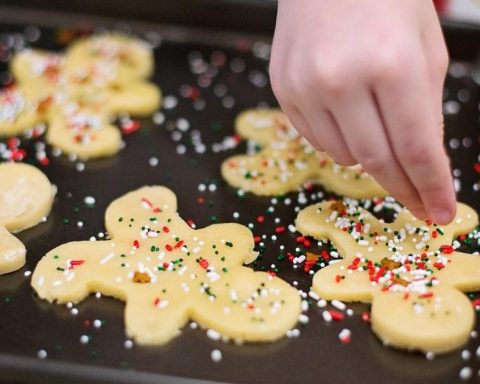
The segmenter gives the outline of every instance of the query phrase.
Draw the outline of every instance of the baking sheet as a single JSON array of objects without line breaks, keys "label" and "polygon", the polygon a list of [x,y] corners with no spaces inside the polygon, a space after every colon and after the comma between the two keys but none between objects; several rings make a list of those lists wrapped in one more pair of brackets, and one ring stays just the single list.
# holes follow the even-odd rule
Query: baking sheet
[{"label": "baking sheet", "polygon": [[[180,215],[202,227],[214,221],[231,222],[235,211],[240,214],[238,221],[244,224],[254,223],[254,235],[267,235],[263,255],[255,265],[256,269],[270,270],[274,264],[279,276],[307,291],[312,278],[300,267],[296,271],[286,259],[278,260],[280,244],[292,252],[297,245],[294,234],[283,233],[274,241],[269,237],[275,233],[275,217],[285,226],[293,222],[296,206],[305,206],[297,201],[298,194],[288,195],[290,206],[282,199],[273,205],[271,199],[248,196],[242,198],[221,180],[219,166],[224,158],[245,151],[245,143],[229,150],[217,145],[232,136],[234,116],[245,108],[277,105],[267,83],[265,56],[269,47],[238,34],[230,40],[231,48],[217,46],[210,40],[192,43],[182,33],[182,39],[164,39],[156,51],[156,69],[154,80],[167,96],[166,107],[154,119],[143,119],[140,132],[124,137],[126,146],[118,155],[111,158],[80,163],[64,157],[53,157],[49,148],[50,165],[41,168],[59,188],[53,211],[46,223],[18,235],[28,248],[27,265],[18,272],[0,277],[0,382],[11,382],[168,383],[184,383],[191,379],[215,382],[262,383],[449,383],[460,382],[459,373],[463,367],[472,367],[474,380],[480,367],[480,359],[475,355],[480,339],[472,339],[465,348],[472,356],[466,360],[462,350],[430,360],[421,355],[384,348],[360,317],[367,305],[350,305],[356,314],[342,322],[327,324],[322,319],[321,310],[313,306],[308,313],[310,324],[298,327],[302,334],[297,338],[287,338],[271,344],[242,346],[210,340],[203,331],[185,328],[181,335],[165,346],[126,348],[123,320],[124,303],[112,299],[91,297],[72,308],[49,304],[36,298],[25,275],[48,250],[67,241],[82,240],[104,233],[103,214],[109,202],[128,191],[147,184],[164,184],[177,193]],[[461,62],[452,67],[447,84],[447,143],[460,188],[458,198],[480,210],[479,192],[472,187],[480,178],[473,165],[479,162],[479,86],[472,78],[472,65]],[[48,49],[63,48],[57,42],[58,30],[42,27],[40,39],[32,46]],[[191,71],[201,57],[210,67],[213,83],[207,87],[198,86],[199,77]],[[18,33],[24,33],[26,25],[1,24],[0,41],[7,42]],[[352,330],[352,342],[344,346],[338,339],[338,334],[344,327]],[[223,359],[214,363],[210,356],[212,349],[222,350]],[[35,155],[35,142],[23,141],[30,157]],[[95,208],[88,208],[83,201],[88,195],[95,198]],[[87,345],[80,343],[82,334],[92,337]],[[455,30],[456,34],[468,39],[469,31]],[[48,352],[45,359],[38,359],[40,349]],[[262,225],[256,222],[258,214],[266,217]],[[7,68],[2,64],[0,80],[8,79],[3,72]],[[158,42],[158,33],[144,35]],[[98,319],[103,326],[96,328],[92,323]],[[461,60],[474,58],[462,52]],[[206,192],[199,191],[200,184],[206,185]],[[217,153],[212,152],[213,147],[223,149]],[[269,207],[274,207],[274,213],[268,214]],[[129,29],[123,22],[120,28]],[[323,191],[318,186],[313,192]],[[313,202],[308,192],[308,203]]]}]

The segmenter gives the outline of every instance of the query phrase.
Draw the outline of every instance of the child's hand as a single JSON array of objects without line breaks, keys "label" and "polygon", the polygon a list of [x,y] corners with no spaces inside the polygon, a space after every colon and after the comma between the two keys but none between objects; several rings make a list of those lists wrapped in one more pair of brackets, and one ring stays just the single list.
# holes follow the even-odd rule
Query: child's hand
[{"label": "child's hand", "polygon": [[430,218],[441,224],[448,223],[454,216],[456,204],[448,160],[443,146],[442,91],[444,78],[448,63],[448,56],[437,16],[431,1],[425,0],[280,0],[270,68],[272,86],[281,106],[297,129],[318,149],[324,150],[342,165],[360,164],[395,197],[420,218]]}]

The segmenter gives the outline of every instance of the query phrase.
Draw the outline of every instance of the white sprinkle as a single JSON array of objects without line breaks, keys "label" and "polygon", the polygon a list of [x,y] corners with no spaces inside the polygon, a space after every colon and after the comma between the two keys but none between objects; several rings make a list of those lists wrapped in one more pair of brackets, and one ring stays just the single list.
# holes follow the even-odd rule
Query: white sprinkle
[{"label": "white sprinkle", "polygon": [[178,100],[175,96],[169,95],[168,95],[164,97],[163,102],[163,107],[166,109],[172,109],[176,107],[178,102]]},{"label": "white sprinkle", "polygon": [[46,350],[42,349],[37,352],[37,356],[38,358],[43,360],[43,359],[47,358],[48,355]]},{"label": "white sprinkle", "polygon": [[317,301],[317,305],[319,308],[323,308],[326,307],[327,303],[327,301],[323,299],[321,299]]},{"label": "white sprinkle", "polygon": [[195,322],[191,322],[190,324],[190,328],[192,329],[196,329],[198,328],[198,324]]},{"label": "white sprinkle", "polygon": [[151,157],[149,160],[149,165],[153,167],[156,167],[159,163],[159,159],[156,157]]},{"label": "white sprinkle", "polygon": [[132,348],[134,344],[132,340],[129,339],[125,340],[124,345],[124,346],[126,349],[130,349]]},{"label": "white sprinkle", "polygon": [[301,304],[301,308],[302,312],[306,312],[308,309],[309,305],[307,300],[302,300]]},{"label": "white sprinkle", "polygon": [[472,368],[470,367],[464,367],[460,370],[459,375],[460,379],[464,380],[468,380],[472,375]]},{"label": "white sprinkle", "polygon": [[300,314],[298,318],[298,321],[302,324],[307,324],[309,322],[309,318],[308,316],[304,314]]},{"label": "white sprinkle", "polygon": [[346,304],[338,300],[332,300],[331,304],[336,308],[342,311],[344,311],[346,308]]},{"label": "white sprinkle", "polygon": [[470,351],[469,351],[465,349],[461,352],[461,356],[463,360],[467,360],[470,359],[471,355]]},{"label": "white sprinkle", "polygon": [[216,349],[211,351],[211,357],[212,361],[216,362],[220,362],[222,359],[222,352],[220,350]]},{"label": "white sprinkle", "polygon": [[72,308],[70,312],[71,312],[71,314],[75,316],[78,315],[79,312],[77,308]]},{"label": "white sprinkle", "polygon": [[430,351],[428,352],[427,352],[425,356],[426,356],[426,359],[430,361],[434,359],[435,357],[435,353]]},{"label": "white sprinkle", "polygon": [[320,298],[316,292],[315,292],[311,290],[310,290],[308,294],[312,299],[317,301],[321,299]]},{"label": "white sprinkle", "polygon": [[93,322],[93,326],[96,328],[101,328],[102,324],[102,323],[99,319],[95,319]]},{"label": "white sprinkle", "polygon": [[94,206],[96,201],[94,197],[90,196],[86,196],[84,199],[84,201],[85,205],[90,206],[88,207]]},{"label": "white sprinkle", "polygon": [[83,344],[87,344],[89,341],[89,336],[85,335],[81,335],[80,339],[80,343]]},{"label": "white sprinkle", "polygon": [[155,124],[160,125],[165,121],[165,115],[161,112],[157,112],[153,114],[152,119]]},{"label": "white sprinkle", "polygon": [[29,277],[30,276],[32,272],[28,270],[24,272],[24,276],[27,277]]},{"label": "white sprinkle", "polygon": [[328,311],[323,311],[322,314],[322,318],[323,316],[324,321],[329,322],[333,321],[332,320],[332,316],[330,312]]},{"label": "white sprinkle", "polygon": [[207,335],[210,339],[215,340],[220,340],[221,338],[221,334],[218,332],[212,329],[208,329],[207,331]]},{"label": "white sprinkle", "polygon": [[107,263],[114,257],[114,253],[112,252],[108,254],[100,261],[101,266],[102,265]]}]

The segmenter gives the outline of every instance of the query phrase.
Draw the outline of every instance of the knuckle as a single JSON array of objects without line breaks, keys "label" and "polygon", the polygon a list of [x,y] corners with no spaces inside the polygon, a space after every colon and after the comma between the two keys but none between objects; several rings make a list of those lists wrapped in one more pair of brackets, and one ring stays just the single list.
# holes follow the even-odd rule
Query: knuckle
[{"label": "knuckle", "polygon": [[396,152],[397,157],[402,160],[408,166],[414,166],[418,164],[425,164],[429,163],[432,158],[432,151],[430,145],[427,143],[420,142],[416,140],[405,140],[395,146]]},{"label": "knuckle", "polygon": [[372,65],[373,75],[376,79],[380,80],[389,81],[387,80],[395,81],[399,79],[408,69],[410,65],[409,56],[399,49],[390,49],[384,51],[380,53],[378,58],[374,64]]},{"label": "knuckle", "polygon": [[370,174],[375,175],[384,174],[387,169],[388,160],[387,156],[381,153],[374,153],[371,148],[362,148],[357,150],[356,155],[360,162],[363,168]]},{"label": "knuckle", "polygon": [[329,62],[316,62],[314,68],[314,81],[321,87],[323,91],[331,97],[340,96],[344,94],[348,89],[349,86],[348,71],[344,69],[345,64],[338,63],[337,61],[333,61]]}]

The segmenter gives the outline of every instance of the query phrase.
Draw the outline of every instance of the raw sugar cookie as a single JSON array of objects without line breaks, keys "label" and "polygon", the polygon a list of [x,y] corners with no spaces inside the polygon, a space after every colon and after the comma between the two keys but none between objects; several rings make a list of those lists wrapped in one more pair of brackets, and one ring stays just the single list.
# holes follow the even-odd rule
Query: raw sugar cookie
[{"label": "raw sugar cookie", "polygon": [[11,61],[10,66],[16,85],[4,90],[0,94],[0,137],[19,134],[30,129],[37,123],[44,122],[48,125],[47,141],[68,154],[73,154],[83,159],[110,156],[118,152],[121,146],[121,135],[117,128],[112,124],[117,114],[127,114],[140,117],[149,115],[158,109],[161,103],[161,92],[157,86],[147,81],[153,70],[153,56],[150,46],[138,39],[120,34],[107,34],[81,39],[63,54],[39,50],[27,49],[16,54]]},{"label": "raw sugar cookie", "polygon": [[141,344],[163,344],[176,336],[189,319],[230,339],[255,342],[276,340],[281,337],[296,323],[301,310],[299,293],[295,289],[273,274],[254,271],[241,265],[255,260],[253,236],[247,228],[238,224],[217,224],[195,231],[177,214],[176,195],[166,187],[152,186],[138,189],[123,196],[112,202],[106,212],[106,228],[112,239],[107,241],[81,241],[64,244],[47,253],[37,265],[32,278],[32,286],[40,297],[51,302],[63,303],[81,301],[90,293],[97,292],[126,301],[125,318],[126,334]]},{"label": "raw sugar cookie", "polygon": [[34,167],[26,164],[18,163],[1,163],[0,169],[0,274],[12,272],[22,267],[25,263],[26,250],[23,244],[11,234],[27,229],[36,225],[50,212],[56,190],[44,174]]},{"label": "raw sugar cookie", "polygon": [[19,134],[27,130],[36,124],[44,120],[46,103],[48,99],[48,95],[43,93],[41,89],[36,88],[22,87],[16,85],[12,85],[7,88],[0,90],[0,137],[5,136],[11,136]]},{"label": "raw sugar cookie", "polygon": [[67,66],[74,66],[81,65],[86,62],[107,61],[116,63],[118,66],[118,72],[120,77],[131,78],[146,78],[151,76],[153,71],[154,61],[151,47],[146,42],[132,37],[117,33],[105,33],[107,34],[95,35],[80,39],[72,44],[67,50]]},{"label": "raw sugar cookie", "polygon": [[46,138],[49,143],[67,153],[73,153],[82,159],[95,158],[113,155],[119,151],[121,144],[121,136],[119,130],[109,121],[109,117],[96,108],[88,107],[81,107],[76,103],[69,103],[65,105],[52,108],[52,113],[49,128],[46,134]]},{"label": "raw sugar cookie", "polygon": [[257,153],[230,157],[223,162],[221,170],[223,178],[232,186],[259,195],[270,196],[283,194],[297,190],[306,180],[311,180],[322,185],[328,190],[340,195],[356,198],[384,197],[387,193],[359,166],[345,167],[335,164],[332,159],[325,154],[314,150],[304,139],[299,136],[286,117],[284,113],[279,110],[269,109],[253,109],[242,112],[237,118],[235,124],[236,131],[239,135],[256,143],[263,148]]},{"label": "raw sugar cookie", "polygon": [[475,321],[475,314],[472,304],[463,293],[480,290],[480,257],[459,252],[452,243],[456,236],[470,232],[478,225],[478,215],[473,209],[458,202],[456,217],[451,224],[441,227],[431,222],[416,219],[404,208],[393,223],[386,223],[376,218],[360,205],[358,201],[346,199],[332,202],[324,202],[302,209],[296,220],[297,230],[304,235],[330,240],[338,250],[343,259],[316,272],[313,279],[313,290],[323,299],[334,300],[372,302],[371,319],[373,332],[386,344],[400,348],[439,353],[447,352],[459,347],[467,341]]}]

